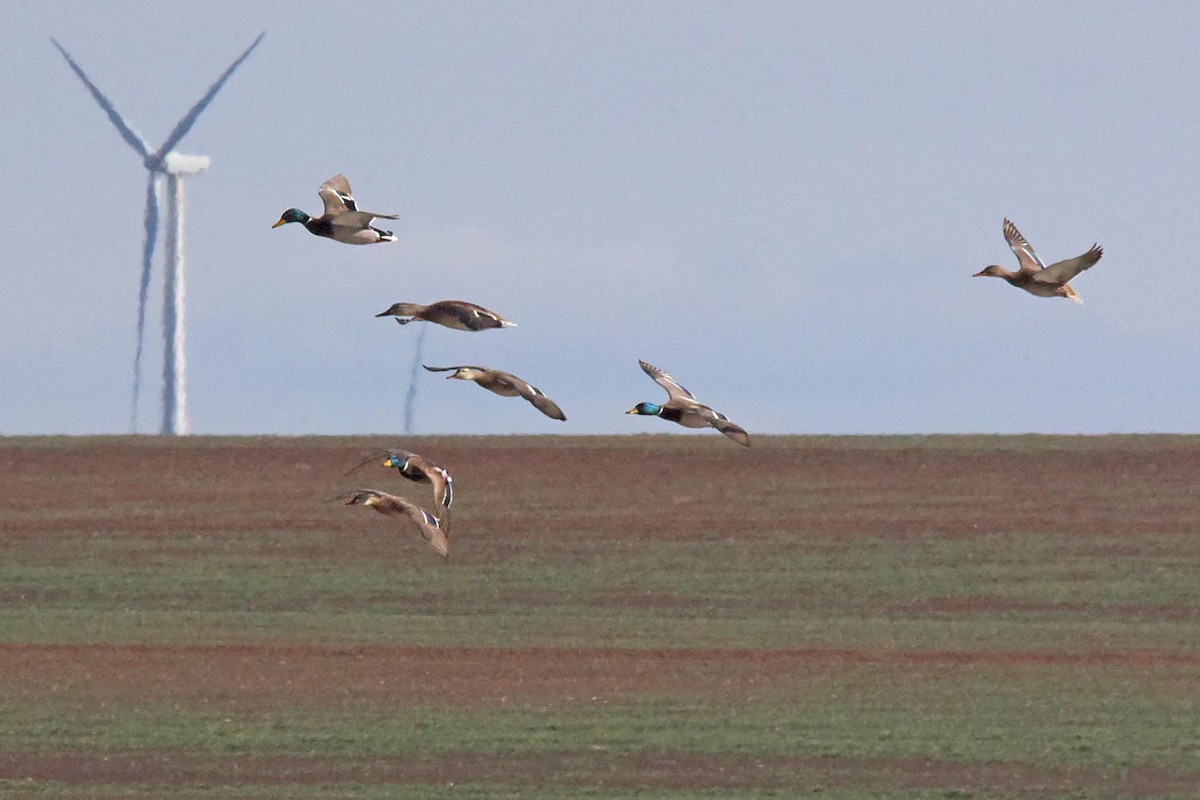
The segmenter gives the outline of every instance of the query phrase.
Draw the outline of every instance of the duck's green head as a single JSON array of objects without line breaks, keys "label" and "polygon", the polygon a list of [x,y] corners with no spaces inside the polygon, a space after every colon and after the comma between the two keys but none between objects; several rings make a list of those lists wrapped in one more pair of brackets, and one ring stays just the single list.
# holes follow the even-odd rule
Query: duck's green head
[{"label": "duck's green head", "polygon": [[658,404],[647,402],[641,402],[633,408],[626,412],[627,414],[648,415],[659,415],[663,407]]},{"label": "duck's green head", "polygon": [[272,227],[273,229],[285,224],[294,222],[303,223],[307,222],[310,218],[308,214],[301,210],[296,208],[290,208],[282,214],[280,218]]},{"label": "duck's green head", "polygon": [[407,466],[407,458],[403,457],[396,453],[388,453],[387,459],[381,464],[386,467],[396,468],[402,470]]}]

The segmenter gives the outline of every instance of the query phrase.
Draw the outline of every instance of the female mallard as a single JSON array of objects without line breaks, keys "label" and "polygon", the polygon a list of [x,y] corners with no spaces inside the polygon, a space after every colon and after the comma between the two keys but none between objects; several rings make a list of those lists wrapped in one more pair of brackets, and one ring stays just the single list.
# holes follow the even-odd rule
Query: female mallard
[{"label": "female mallard", "polygon": [[379,513],[389,516],[405,517],[413,523],[424,538],[443,559],[448,559],[449,540],[438,517],[400,497],[372,489],[357,489],[342,496],[346,505],[362,505],[372,507]]},{"label": "female mallard", "polygon": [[1004,236],[1018,259],[1019,269],[1013,272],[997,265],[987,266],[972,277],[1000,277],[1012,285],[1039,297],[1064,297],[1078,303],[1083,302],[1068,282],[1081,272],[1089,268],[1099,261],[1103,254],[1103,248],[1095,243],[1085,254],[1055,263],[1047,267],[1011,221],[1005,218],[1003,228]]},{"label": "female mallard", "polygon": [[375,317],[393,316],[397,318],[396,322],[402,325],[415,321],[423,320],[457,330],[470,331],[479,331],[496,328],[515,327],[516,324],[505,319],[496,313],[476,304],[457,300],[444,300],[428,305],[397,302]]},{"label": "female mallard", "polygon": [[447,379],[472,380],[482,387],[502,396],[510,397],[519,396],[525,399],[547,416],[556,420],[565,421],[566,417],[558,406],[539,389],[520,378],[510,373],[479,366],[462,366],[434,367],[423,365],[426,370],[433,372],[454,371]]},{"label": "female mallard", "polygon": [[359,211],[352,195],[349,182],[343,175],[339,174],[321,184],[317,192],[324,202],[324,215],[315,219],[296,207],[288,209],[272,227],[276,228],[287,223],[296,222],[302,223],[310,233],[348,244],[369,244],[396,241],[392,232],[370,227],[372,218],[397,219],[395,215]]},{"label": "female mallard", "polygon": [[740,444],[746,446],[750,446],[750,437],[744,429],[728,420],[725,416],[698,402],[692,393],[683,387],[664,371],[639,359],[640,366],[651,378],[668,392],[669,398],[667,402],[662,404],[643,402],[626,412],[627,414],[654,415],[690,428],[713,427]]},{"label": "female mallard", "polygon": [[436,503],[442,508],[442,528],[449,535],[449,513],[453,498],[453,482],[449,472],[421,455],[404,450],[388,450],[373,453],[367,456],[354,467],[346,473],[347,475],[370,463],[378,462],[382,457],[381,465],[388,468],[395,468],[402,477],[415,482],[432,484]]}]

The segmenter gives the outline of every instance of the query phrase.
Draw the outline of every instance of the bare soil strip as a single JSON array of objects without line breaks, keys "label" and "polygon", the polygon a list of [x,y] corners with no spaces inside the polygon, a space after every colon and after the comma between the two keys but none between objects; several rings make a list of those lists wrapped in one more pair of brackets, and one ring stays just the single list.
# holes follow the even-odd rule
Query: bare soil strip
[{"label": "bare soil strip", "polygon": [[0,644],[0,686],[57,696],[62,691],[120,708],[132,702],[217,703],[231,711],[300,706],[312,709],[346,695],[391,708],[449,703],[460,708],[569,704],[586,697],[623,698],[657,694],[713,692],[723,696],[739,687],[761,689],[790,685],[817,670],[831,671],[850,666],[889,665],[912,670],[957,666],[1080,667],[1108,666],[1138,670],[1200,666],[1200,653],[1148,650],[1072,652],[996,650],[891,650],[848,648],[802,649],[465,648],[376,645],[327,646],[299,643],[291,644]]},{"label": "bare soil strip", "polygon": [[739,662],[776,663],[789,668],[794,664],[830,663],[971,664],[975,663],[1152,666],[1157,664],[1200,665],[1200,651],[1181,651],[1146,649],[1081,651],[1077,652],[1045,650],[944,650],[856,648],[663,648],[450,647],[367,644],[334,645],[299,643],[153,643],[112,644],[44,643],[0,643],[0,663],[40,660],[47,662],[82,657],[93,659],[110,657],[135,659],[161,653],[213,659],[220,664],[239,657],[350,658],[363,660],[382,659],[393,663],[399,659],[463,664],[519,662],[523,671],[543,664],[556,671],[565,662],[602,662],[606,665],[649,663]]},{"label": "bare soil strip", "polygon": [[773,757],[679,753],[635,754],[590,753],[498,754],[444,754],[415,757],[335,758],[288,755],[209,757],[171,751],[141,751],[134,753],[53,752],[0,754],[0,779],[54,781],[77,785],[191,785],[261,786],[335,784],[431,784],[480,783],[502,785],[605,786],[610,788],[676,790],[757,788],[772,789],[859,788],[883,791],[901,789],[954,789],[964,791],[1003,791],[1016,797],[1081,791],[1102,792],[1133,798],[1188,793],[1200,784],[1200,773],[1178,773],[1150,767],[1136,767],[1120,773],[1091,768],[1055,768],[1022,763],[963,762],[921,759],[868,759],[837,757]]}]

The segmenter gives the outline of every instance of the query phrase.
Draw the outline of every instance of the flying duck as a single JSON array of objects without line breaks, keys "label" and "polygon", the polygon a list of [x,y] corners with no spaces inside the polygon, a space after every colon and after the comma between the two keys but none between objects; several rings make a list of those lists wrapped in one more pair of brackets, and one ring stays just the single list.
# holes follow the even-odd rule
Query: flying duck
[{"label": "flying duck", "polygon": [[520,378],[510,373],[479,366],[463,366],[433,367],[422,364],[425,369],[432,372],[454,372],[447,379],[472,380],[482,387],[499,395],[508,397],[519,396],[525,399],[550,418],[563,421],[567,419],[559,407],[539,389]]},{"label": "flying duck", "polygon": [[1096,243],[1084,254],[1046,266],[1028,242],[1007,217],[1003,225],[1004,236],[1019,261],[1019,269],[1014,272],[997,265],[989,265],[972,277],[997,277],[1005,280],[1012,285],[1040,297],[1065,297],[1077,303],[1083,302],[1068,282],[1081,272],[1088,269],[1098,262],[1103,254],[1103,248]]},{"label": "flying duck", "polygon": [[510,322],[496,313],[476,304],[458,300],[444,300],[427,305],[399,302],[375,316],[379,317],[394,316],[398,324],[402,325],[421,320],[464,331],[479,331],[496,328],[515,327],[516,323]]},{"label": "flying duck", "polygon": [[372,489],[356,489],[342,496],[346,505],[360,505],[372,507],[379,513],[389,516],[406,517],[414,524],[422,536],[443,559],[448,559],[449,541],[441,522],[437,516],[400,497]]},{"label": "flying duck", "polygon": [[396,241],[394,233],[372,227],[370,223],[373,218],[397,219],[397,216],[363,211],[359,211],[348,181],[343,175],[339,174],[322,183],[317,192],[324,202],[324,213],[315,219],[296,207],[286,210],[272,227],[276,228],[287,223],[300,222],[310,233],[348,244],[370,244]]},{"label": "flying duck", "polygon": [[744,429],[728,420],[726,416],[697,401],[693,394],[662,370],[639,359],[641,369],[668,392],[669,397],[666,403],[641,402],[625,413],[640,415],[654,415],[690,428],[713,427],[741,445],[750,446],[750,437]]}]

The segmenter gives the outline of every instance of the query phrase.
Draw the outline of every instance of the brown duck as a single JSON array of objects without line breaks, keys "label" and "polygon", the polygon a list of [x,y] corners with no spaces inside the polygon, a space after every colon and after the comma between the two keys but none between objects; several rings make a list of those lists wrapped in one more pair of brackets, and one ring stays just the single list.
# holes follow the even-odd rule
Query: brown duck
[{"label": "brown duck", "polygon": [[400,497],[372,489],[356,489],[342,496],[346,505],[362,505],[372,507],[378,512],[385,515],[406,518],[417,528],[421,535],[443,559],[448,559],[449,540],[438,517],[418,506]]},{"label": "brown duck", "polygon": [[434,367],[422,365],[426,370],[433,372],[453,371],[446,379],[472,380],[482,387],[499,395],[509,397],[520,396],[529,402],[545,415],[553,419],[565,421],[566,417],[557,404],[548,397],[541,390],[518,377],[510,373],[479,366],[462,366]]},{"label": "brown duck", "polygon": [[1046,266],[1012,222],[1006,218],[1003,227],[1004,236],[1019,261],[1019,268],[1015,273],[997,265],[987,266],[972,277],[997,277],[1005,280],[1012,285],[1040,297],[1063,297],[1078,303],[1083,302],[1068,282],[1081,272],[1096,264],[1103,255],[1103,248],[1096,243],[1082,255]]},{"label": "brown duck", "polygon": [[495,312],[475,304],[458,300],[444,300],[428,305],[401,302],[394,304],[375,317],[393,316],[397,323],[403,325],[416,321],[426,321],[457,330],[476,332],[496,328],[515,327],[516,323],[508,321]]}]

